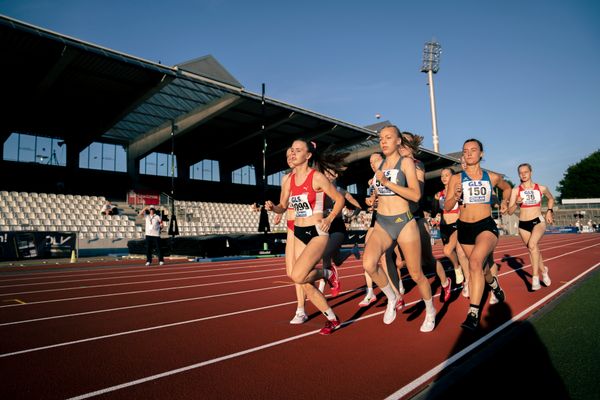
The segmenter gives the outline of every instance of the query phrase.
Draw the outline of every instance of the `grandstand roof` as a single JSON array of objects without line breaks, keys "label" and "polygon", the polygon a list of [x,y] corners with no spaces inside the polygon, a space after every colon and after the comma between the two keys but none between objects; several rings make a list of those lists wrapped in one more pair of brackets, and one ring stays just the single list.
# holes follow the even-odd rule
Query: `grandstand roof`
[{"label": "grandstand roof", "polygon": [[304,137],[326,144],[354,145],[373,135],[373,131],[266,97],[263,108],[261,95],[248,91],[211,56],[206,56],[172,67],[142,59],[37,27],[0,15],[0,50],[3,56],[0,71],[4,77],[3,94],[9,101],[0,124],[1,140],[13,132],[30,133],[62,138],[81,149],[95,141],[125,144],[138,159],[154,151],[169,153],[171,149],[171,123],[175,124],[175,151],[179,160],[185,159],[191,164],[206,158],[225,161],[233,168],[253,163],[261,157],[263,125],[267,138],[267,174],[286,168],[284,152],[294,138]]},{"label": "grandstand roof", "polygon": [[[46,171],[43,175],[23,164],[18,169],[30,179],[18,179],[5,172],[11,180],[8,184],[26,190],[41,183],[51,186],[49,180],[56,180],[56,186],[73,192],[83,190],[93,193],[96,189],[92,183],[97,179],[109,179],[114,190],[123,192],[136,187],[164,187],[164,183],[138,174],[136,161],[153,152],[170,153],[173,142],[180,172],[203,159],[217,160],[227,172],[252,163],[257,168],[257,179],[262,168],[263,132],[267,138],[266,175],[287,169],[284,152],[294,139],[302,137],[318,142],[321,148],[330,144],[351,152],[349,169],[340,179],[340,184],[365,184],[372,175],[368,160],[369,154],[379,150],[377,132],[388,120],[365,128],[267,97],[250,92],[213,57],[208,55],[173,66],[146,60],[44,29],[0,15],[0,50],[3,57],[0,72],[4,78],[3,95],[6,100],[0,125],[0,141],[4,141],[12,132],[27,133],[64,139],[72,159],[66,170],[78,168],[77,154],[93,142],[122,144],[127,147],[129,180],[117,176],[103,177],[84,171],[72,172]],[[422,148],[418,156],[426,165],[428,179],[439,176],[439,169],[457,163],[457,159]],[[198,198],[197,186],[179,185],[179,196]],[[214,197],[223,196],[228,189],[232,196],[240,189],[224,180]],[[195,181],[194,185],[205,185],[214,189],[213,183]],[[436,189],[435,185],[427,185],[427,191]]]}]

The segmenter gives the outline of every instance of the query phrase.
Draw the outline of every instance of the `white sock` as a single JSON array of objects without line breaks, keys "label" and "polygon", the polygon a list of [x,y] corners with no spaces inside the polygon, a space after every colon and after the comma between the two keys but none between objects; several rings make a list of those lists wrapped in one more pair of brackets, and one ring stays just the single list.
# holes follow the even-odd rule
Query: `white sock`
[{"label": "white sock", "polygon": [[442,284],[442,288],[443,286],[444,288],[448,286],[449,282],[450,284],[448,277],[445,282],[445,284]]},{"label": "white sock", "polygon": [[386,286],[381,288],[381,291],[385,294],[388,299],[391,299],[396,300],[396,296],[390,284],[388,283]]},{"label": "white sock", "polygon": [[368,287],[367,290],[366,294],[368,295],[366,296],[372,297],[374,293],[373,289],[372,287]]},{"label": "white sock", "polygon": [[305,314],[305,310],[304,307],[298,307],[296,311],[296,314]]},{"label": "white sock", "polygon": [[328,308],[327,310],[323,312],[323,313],[329,321],[333,321],[337,319],[336,315],[335,314],[332,309],[333,308]]},{"label": "white sock", "polygon": [[436,313],[436,311],[433,305],[433,298],[431,298],[428,300],[423,299],[425,304],[426,310],[426,314],[430,315]]}]

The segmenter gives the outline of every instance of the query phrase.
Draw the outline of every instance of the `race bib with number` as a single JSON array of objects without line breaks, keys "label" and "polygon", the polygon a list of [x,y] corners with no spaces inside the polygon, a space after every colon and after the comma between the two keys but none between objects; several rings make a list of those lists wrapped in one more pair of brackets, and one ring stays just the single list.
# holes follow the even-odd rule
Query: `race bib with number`
[{"label": "race bib with number", "polygon": [[463,200],[463,204],[490,204],[491,202],[492,188],[489,180],[471,180],[462,182]]},{"label": "race bib with number", "polygon": [[290,199],[291,204],[295,211],[295,216],[299,218],[304,218],[309,217],[313,215],[313,211],[310,205],[307,194],[304,193],[299,195],[291,196]]},{"label": "race bib with number", "polygon": [[[382,196],[392,196],[397,194],[392,190],[382,185],[381,182],[374,178],[373,181],[378,194]],[[399,173],[399,169],[391,169],[389,170],[383,170],[384,175],[387,179],[393,183],[397,183],[397,177]]]},{"label": "race bib with number", "polygon": [[541,202],[541,194],[539,190],[531,189],[525,189],[527,190],[523,190],[520,192],[520,196],[522,199],[522,205],[529,206],[535,206],[540,204]]}]

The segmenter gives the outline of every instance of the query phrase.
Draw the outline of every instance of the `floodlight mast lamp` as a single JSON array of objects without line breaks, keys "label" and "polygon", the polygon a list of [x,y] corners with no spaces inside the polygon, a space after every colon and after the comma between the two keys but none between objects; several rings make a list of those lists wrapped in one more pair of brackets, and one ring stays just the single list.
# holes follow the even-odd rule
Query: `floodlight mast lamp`
[{"label": "floodlight mast lamp", "polygon": [[438,42],[430,41],[425,44],[423,55],[423,64],[420,72],[427,72],[429,89],[432,120],[432,130],[434,151],[439,153],[439,138],[437,130],[437,123],[435,103],[435,97],[433,79],[433,74],[437,73],[439,69],[440,56],[441,52],[441,46]]}]

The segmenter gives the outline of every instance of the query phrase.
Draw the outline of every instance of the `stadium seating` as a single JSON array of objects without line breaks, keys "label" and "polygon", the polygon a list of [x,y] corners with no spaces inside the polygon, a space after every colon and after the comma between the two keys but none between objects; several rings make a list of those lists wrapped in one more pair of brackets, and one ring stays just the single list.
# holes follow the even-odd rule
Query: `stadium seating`
[{"label": "stadium seating", "polygon": [[[102,196],[95,196],[28,192],[0,191],[0,229],[4,231],[55,231],[78,232],[81,239],[97,239],[102,232],[98,230],[99,226],[114,229],[105,231],[111,233],[115,237],[130,239],[143,237],[141,228],[136,231],[136,222],[125,215],[108,216],[100,215],[100,210],[106,199]],[[118,227],[123,227],[125,231],[119,231]]]},{"label": "stadium seating", "polygon": [[[106,199],[102,196],[6,191],[0,191],[0,230],[7,231],[66,231],[77,232],[80,238],[89,240],[109,238],[116,239],[135,239],[144,237],[143,218],[134,218],[137,210],[127,209],[131,215],[120,215],[108,216],[100,214],[100,210]],[[175,201],[175,211],[177,216],[180,236],[190,236],[216,234],[250,234],[257,233],[260,213],[252,210],[250,204],[223,203],[194,201]],[[350,229],[368,229],[371,215],[361,211],[358,217],[351,222]],[[269,213],[271,232],[286,232],[286,214],[278,225],[274,223],[276,214]]]}]

